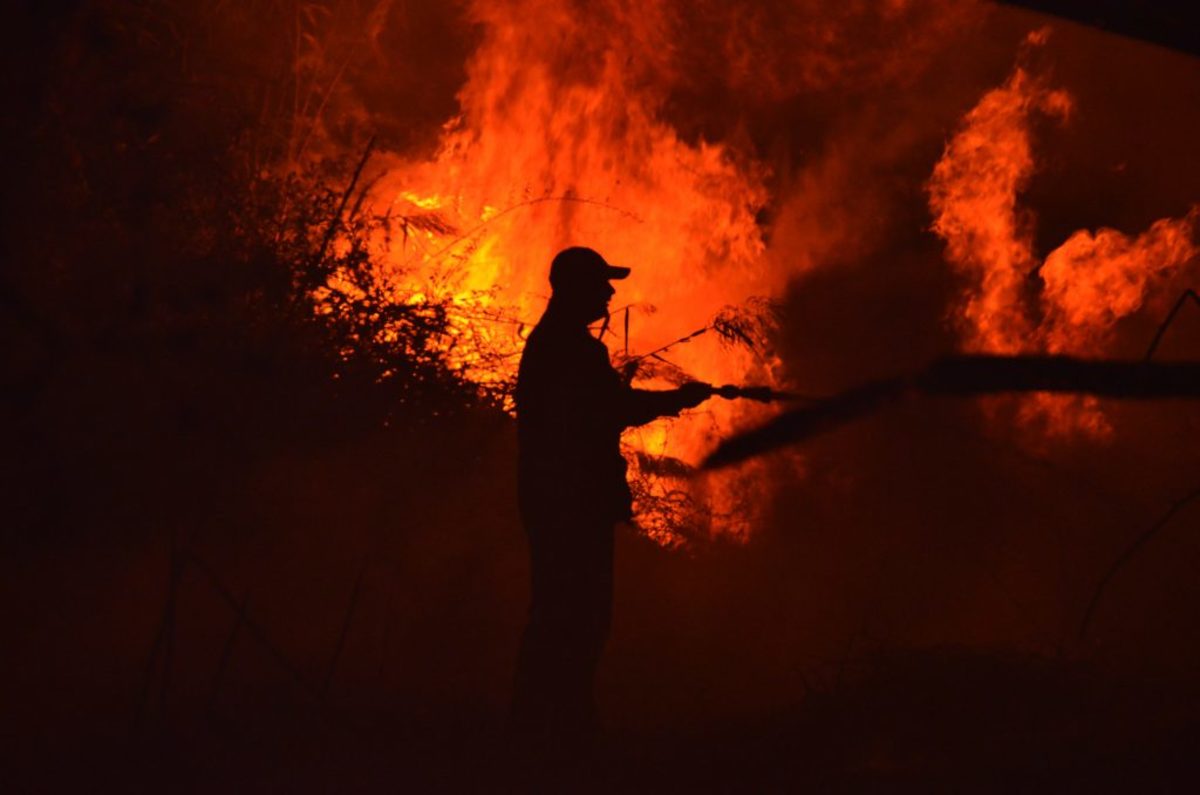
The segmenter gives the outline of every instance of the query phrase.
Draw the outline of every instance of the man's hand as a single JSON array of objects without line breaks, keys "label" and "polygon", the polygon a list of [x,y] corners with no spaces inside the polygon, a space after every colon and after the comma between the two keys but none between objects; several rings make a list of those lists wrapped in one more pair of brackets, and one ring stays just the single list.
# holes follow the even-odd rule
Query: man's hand
[{"label": "man's hand", "polygon": [[688,382],[680,386],[677,391],[680,399],[681,408],[690,408],[698,405],[713,396],[714,392],[714,387],[710,384],[699,382]]}]

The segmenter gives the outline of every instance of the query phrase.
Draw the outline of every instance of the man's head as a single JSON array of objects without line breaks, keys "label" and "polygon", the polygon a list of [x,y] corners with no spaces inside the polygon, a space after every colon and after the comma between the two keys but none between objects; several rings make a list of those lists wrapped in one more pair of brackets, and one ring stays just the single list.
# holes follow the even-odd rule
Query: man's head
[{"label": "man's head", "polygon": [[553,292],[552,300],[585,324],[607,315],[609,298],[616,292],[609,282],[614,279],[625,279],[629,274],[631,269],[609,265],[601,255],[592,249],[584,247],[571,247],[559,252],[551,262],[550,281]]}]

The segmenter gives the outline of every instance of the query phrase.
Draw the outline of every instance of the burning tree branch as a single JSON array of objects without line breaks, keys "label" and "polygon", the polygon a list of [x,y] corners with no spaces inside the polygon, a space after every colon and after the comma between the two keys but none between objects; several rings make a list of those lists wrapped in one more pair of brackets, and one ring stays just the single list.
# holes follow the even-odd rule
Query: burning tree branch
[{"label": "burning tree branch", "polygon": [[[645,377],[656,377],[665,376],[665,380],[677,383],[695,379],[660,355],[672,348],[689,342],[712,331],[726,347],[739,347],[759,355],[769,348],[769,338],[778,321],[778,305],[766,297],[750,297],[744,304],[726,306],[716,314],[708,324],[647,352],[629,356],[627,346],[625,352],[614,357],[614,366],[626,373],[626,380],[630,380],[646,368]],[[652,359],[672,369],[665,370],[646,360]],[[626,316],[625,331],[627,338],[629,333],[628,318]]]},{"label": "burning tree branch", "polygon": [[[745,503],[731,510],[717,511],[708,500],[697,496],[690,483],[696,468],[677,456],[668,454],[666,444],[656,454],[626,444],[624,452],[631,465],[630,478],[638,524],[647,535],[668,546],[678,546],[690,538],[704,537],[716,522],[732,523],[736,513],[745,511]],[[624,330],[626,347],[613,357],[615,367],[622,372],[627,383],[637,378],[678,385],[699,379],[684,368],[664,356],[664,352],[710,333],[718,339],[723,347],[742,350],[760,356],[769,348],[769,336],[777,321],[777,307],[765,298],[752,298],[740,306],[725,306],[704,326],[645,353],[630,355],[628,345],[630,335],[627,306],[625,312]],[[742,389],[726,385],[717,393],[725,398],[747,397],[762,401],[783,396],[767,387]],[[662,419],[668,428],[678,420]]]}]

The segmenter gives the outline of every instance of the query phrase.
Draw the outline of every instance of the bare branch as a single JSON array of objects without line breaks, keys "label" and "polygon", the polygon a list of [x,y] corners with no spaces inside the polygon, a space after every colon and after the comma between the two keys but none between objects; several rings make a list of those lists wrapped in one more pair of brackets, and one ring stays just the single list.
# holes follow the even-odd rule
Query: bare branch
[{"label": "bare branch", "polygon": [[1096,586],[1079,627],[1078,639],[1082,642],[1089,628],[1100,600],[1108,584],[1122,568],[1126,566],[1145,545],[1162,531],[1178,513],[1200,497],[1200,485],[1190,492],[1172,503],[1168,509],[1149,527],[1138,536],[1117,558],[1108,568]]},{"label": "bare branch", "polygon": [[1183,292],[1157,330],[1144,358],[1147,361],[1151,361],[1162,339],[1178,313],[1190,297],[1200,307],[1200,296],[1194,290],[1189,288]]}]

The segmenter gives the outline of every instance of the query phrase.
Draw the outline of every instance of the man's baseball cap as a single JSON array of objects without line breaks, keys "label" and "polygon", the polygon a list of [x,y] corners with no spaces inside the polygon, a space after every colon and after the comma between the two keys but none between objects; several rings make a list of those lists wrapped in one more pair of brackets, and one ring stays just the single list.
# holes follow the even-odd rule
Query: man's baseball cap
[{"label": "man's baseball cap", "polygon": [[570,247],[558,253],[552,261],[549,278],[552,288],[560,288],[565,286],[593,284],[597,282],[627,278],[631,272],[629,268],[610,265],[596,250],[585,247]]}]

